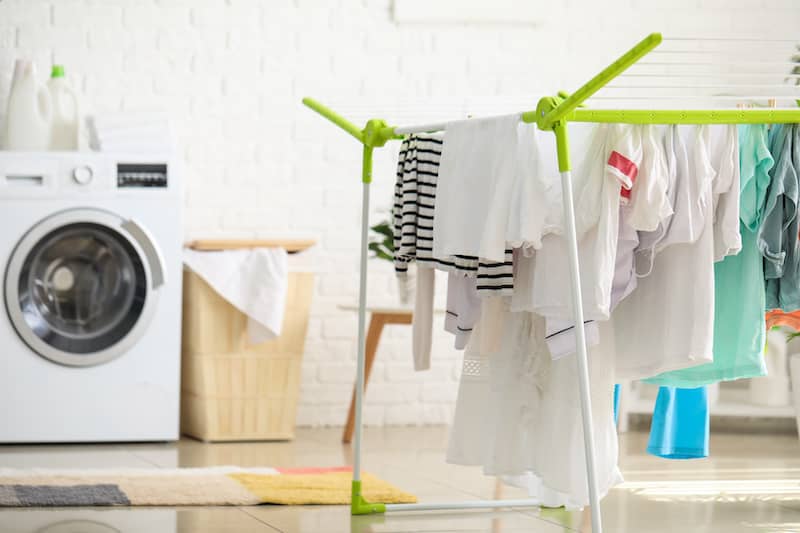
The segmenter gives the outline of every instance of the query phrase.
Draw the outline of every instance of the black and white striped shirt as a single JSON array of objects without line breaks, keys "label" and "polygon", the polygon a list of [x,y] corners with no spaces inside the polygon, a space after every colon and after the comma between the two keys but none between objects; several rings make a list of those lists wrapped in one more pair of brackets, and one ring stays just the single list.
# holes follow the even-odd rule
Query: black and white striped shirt
[{"label": "black and white striped shirt", "polygon": [[433,240],[434,212],[439,165],[443,143],[441,136],[429,134],[410,135],[402,144],[399,155],[392,213],[394,240],[394,261],[396,273],[400,276],[405,274],[411,261],[427,264],[444,271],[461,273],[466,276],[477,278],[477,290],[483,295],[510,295],[513,291],[513,254],[510,248],[505,250],[505,261],[501,263],[485,261],[470,255],[457,255],[440,258],[433,257]]}]

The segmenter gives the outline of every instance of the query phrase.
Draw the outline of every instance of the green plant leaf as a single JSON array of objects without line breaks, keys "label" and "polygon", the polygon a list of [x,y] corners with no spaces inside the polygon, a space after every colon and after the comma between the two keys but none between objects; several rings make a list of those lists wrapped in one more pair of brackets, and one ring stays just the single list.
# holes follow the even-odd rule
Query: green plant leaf
[{"label": "green plant leaf", "polygon": [[374,253],[373,257],[389,261],[393,261],[393,250],[386,248],[382,243],[378,242],[372,242],[368,244],[368,249]]},{"label": "green plant leaf", "polygon": [[384,236],[388,238],[393,238],[393,231],[388,222],[383,222],[373,226],[370,229],[374,232]]},{"label": "green plant leaf", "polygon": [[[371,236],[370,243],[370,250],[374,251],[377,257],[381,257],[377,254],[379,250],[378,246],[382,247],[381,251],[388,259],[392,259],[394,251],[394,240],[393,229],[388,221],[384,221],[370,227],[370,228],[376,235]],[[372,246],[374,243],[375,247]]]}]

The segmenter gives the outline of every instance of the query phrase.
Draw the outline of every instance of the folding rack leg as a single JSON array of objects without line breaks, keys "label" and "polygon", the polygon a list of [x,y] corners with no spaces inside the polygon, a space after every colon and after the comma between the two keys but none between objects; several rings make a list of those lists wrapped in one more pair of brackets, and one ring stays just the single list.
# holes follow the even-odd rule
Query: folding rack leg
[{"label": "folding rack leg", "polygon": [[362,411],[365,375],[365,337],[366,315],[368,236],[370,195],[370,187],[372,171],[372,165],[373,147],[364,143],[362,162],[362,199],[360,264],[359,271],[360,280],[359,293],[358,322],[358,343],[357,370],[355,394],[355,430],[353,458],[353,477],[351,491],[351,514],[356,515],[378,513],[382,513],[386,510],[384,504],[366,502],[362,495],[361,470],[361,455],[363,426],[362,419]]},{"label": "folding rack leg", "polygon": [[589,497],[592,520],[592,533],[602,533],[601,513],[596,479],[595,452],[589,374],[580,277],[580,271],[575,222],[575,214],[570,167],[567,128],[565,120],[554,124],[562,189],[563,206],[569,257],[571,294],[576,336],[576,360],[582,417]]}]

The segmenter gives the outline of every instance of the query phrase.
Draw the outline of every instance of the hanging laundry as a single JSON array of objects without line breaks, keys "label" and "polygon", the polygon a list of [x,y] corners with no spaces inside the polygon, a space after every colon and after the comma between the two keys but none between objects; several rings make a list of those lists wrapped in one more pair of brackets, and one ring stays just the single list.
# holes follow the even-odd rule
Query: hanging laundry
[{"label": "hanging laundry", "polygon": [[613,311],[620,302],[634,291],[638,284],[635,263],[635,250],[639,245],[638,233],[631,223],[633,212],[631,205],[622,205],[619,209],[619,226],[617,248],[614,266],[614,274],[612,280],[610,304],[610,310]]},{"label": "hanging laundry", "polygon": [[785,230],[797,216],[797,177],[792,162],[792,127],[779,124],[772,127],[769,133],[770,151],[775,159],[775,163],[770,172],[770,183],[767,194],[762,223],[758,232],[758,243],[764,257],[764,271],[767,282],[767,305],[770,309],[779,307],[778,296],[779,291],[777,282],[773,283],[769,280],[779,280],[783,275],[786,253]]},{"label": "hanging laundry", "polygon": [[[780,308],[790,312],[800,309],[800,214],[796,210],[796,215],[785,231],[786,253],[786,263],[780,285],[779,298]],[[786,125],[792,130],[792,163],[796,176],[800,182],[800,124]],[[795,201],[796,205],[800,208],[800,201]],[[800,190],[799,184],[796,190]]]},{"label": "hanging laundry", "polygon": [[776,162],[770,173],[771,181],[768,189],[763,223],[759,229],[758,238],[759,246],[765,259],[764,267],[766,282],[766,302],[767,310],[778,309],[789,312],[800,309],[800,290],[797,286],[800,255],[798,236],[800,229],[800,219],[798,219],[798,202],[800,193],[798,183],[798,170],[795,166],[794,157],[797,125],[774,125],[770,131],[770,150]]},{"label": "hanging laundry", "polygon": [[655,405],[647,451],[649,454],[668,459],[694,459],[707,457],[709,453],[709,420],[707,392],[706,387],[692,388],[688,389],[662,386],[659,390]]},{"label": "hanging laundry", "polygon": [[447,300],[445,322],[445,330],[455,335],[454,347],[459,350],[463,350],[466,346],[475,325],[480,317],[481,301],[478,295],[476,279],[462,276],[452,272],[448,275]]},{"label": "hanging laundry", "polygon": [[[475,256],[487,261],[502,262],[507,261],[507,224],[517,172],[526,173],[535,162],[530,162],[531,155],[525,153],[535,149],[536,125],[521,122],[519,114],[494,118],[465,120],[448,124],[444,136],[445,149],[442,156],[439,178],[439,192],[435,210],[437,223],[434,228],[434,255],[439,257],[464,255]],[[539,215],[537,219],[527,220],[533,227],[532,241],[541,234],[547,205],[543,194],[534,194],[529,197],[534,203],[527,206],[530,216]]]},{"label": "hanging laundry", "polygon": [[667,191],[668,181],[664,179],[668,172],[664,151],[660,145],[660,138],[654,125],[636,126],[641,137],[642,151],[642,162],[631,190],[622,188],[617,249],[611,293],[610,308],[613,311],[621,301],[635,290],[638,284],[636,270],[635,252],[640,246],[640,232],[657,230],[662,220],[667,220],[673,213]]},{"label": "hanging laundry", "polygon": [[[579,400],[575,392],[578,386],[575,362],[570,358],[553,359],[547,347],[544,319],[534,313],[510,311],[508,298],[483,299],[481,319],[474,330],[467,349],[447,455],[448,462],[464,465],[481,466],[487,475],[503,476],[507,481],[527,489],[530,496],[552,506],[582,507],[588,503],[588,497]],[[590,359],[590,378],[592,391],[599,492],[603,494],[622,480],[617,464],[618,443],[613,418],[613,358],[608,355],[612,351],[592,352]],[[487,342],[484,336],[496,336],[498,324],[501,330],[496,338]]]},{"label": "hanging laundry", "polygon": [[668,173],[666,157],[663,146],[663,132],[655,125],[641,125],[642,161],[637,178],[631,193],[630,212],[628,219],[630,226],[641,232],[650,232],[654,231],[673,214],[672,206],[673,202],[669,196],[670,182],[663,177]]},{"label": "hanging laundry", "polygon": [[[515,312],[525,312],[534,308],[533,299],[533,282],[537,254],[527,255],[518,250],[515,256],[515,272],[514,277],[516,290],[511,298],[510,311]],[[546,318],[546,340],[551,356],[555,359],[575,353],[576,346],[574,325],[574,321],[569,319]],[[593,320],[585,320],[586,345],[591,347],[599,342],[599,332],[597,323]]]},{"label": "hanging laundry", "polygon": [[[581,285],[585,317],[591,320],[604,320],[609,318],[619,230],[619,208],[622,189],[632,189],[642,159],[641,140],[638,129],[628,125],[599,125],[592,137],[584,159],[575,172],[576,228],[580,264],[592,266],[581,270]],[[566,239],[562,235],[550,234],[544,237],[542,248],[537,255],[531,287],[533,308],[529,309],[549,318],[573,319],[571,288],[569,277],[569,258]]]},{"label": "hanging laundry", "polygon": [[[731,156],[723,156],[718,163],[720,170],[717,181],[729,181],[734,188],[739,173],[739,227],[741,250],[738,254],[728,256],[714,265],[714,318],[713,362],[661,375],[653,382],[682,387],[696,387],[725,380],[733,380],[765,375],[763,351],[765,341],[764,308],[765,297],[763,263],[756,236],[762,218],[773,159],[767,144],[767,128],[763,125],[741,125],[736,134],[739,149],[733,165],[727,159]],[[723,248],[735,250],[736,237],[731,230],[728,216],[720,215],[722,209],[729,213],[735,209],[719,195],[716,208],[715,235],[721,235],[722,247],[715,246],[718,252]],[[730,126],[726,138],[730,140],[734,126]],[[722,149],[719,154],[728,154],[727,149]],[[725,174],[733,174],[731,181]],[[733,197],[730,191],[724,195]]]},{"label": "hanging laundry", "polygon": [[[507,211],[508,215],[505,239],[508,246],[528,256],[541,247],[543,235],[563,232],[561,189],[556,153],[555,135],[525,125],[518,128],[517,167],[509,204],[503,204],[498,194],[491,209]],[[573,127],[572,143],[579,150],[583,142],[580,133],[590,128]]]},{"label": "hanging laundry", "polygon": [[417,272],[415,306],[412,327],[412,351],[415,371],[430,369],[435,272],[433,267],[480,279],[475,290],[492,294],[503,294],[513,288],[512,252],[508,249],[505,262],[499,263],[480,261],[474,256],[434,257],[433,250],[434,217],[439,169],[443,143],[441,135],[410,135],[401,145],[399,154],[392,212],[393,229],[394,263],[396,274],[401,280],[406,278],[410,262],[416,261],[418,268]]},{"label": "hanging laundry", "polygon": [[740,230],[740,214],[741,192],[740,154],[738,130],[736,125],[710,126],[711,136],[712,165],[718,170],[712,186],[714,226],[714,262],[724,261],[725,257],[738,255],[742,248],[742,240]]},{"label": "hanging laundry", "polygon": [[663,130],[651,125],[645,127],[643,134],[643,148],[646,154],[644,160],[647,164],[644,168],[651,193],[648,197],[654,206],[658,206],[658,217],[654,209],[650,214],[651,219],[642,214],[639,223],[639,245],[635,251],[635,260],[638,278],[651,274],[656,255],[667,245],[666,238],[677,203],[677,165],[674,159],[675,152],[666,150],[667,134],[671,135],[671,129]]},{"label": "hanging laundry", "polygon": [[416,290],[412,320],[412,354],[415,371],[421,371],[430,369],[433,332],[433,311],[435,288],[435,270],[430,266],[419,262],[417,271]]},{"label": "hanging laundry", "polygon": [[616,338],[616,367],[619,379],[642,379],[667,371],[690,367],[709,362],[713,359],[713,301],[714,297],[712,187],[715,172],[710,163],[708,129],[702,125],[685,130],[691,141],[691,152],[687,150],[677,126],[667,128],[664,147],[668,164],[668,175],[662,177],[675,187],[672,217],[664,234],[646,244],[642,251],[647,269],[653,269],[648,275],[639,279],[637,289],[617,306],[611,320]]},{"label": "hanging laundry", "polygon": [[512,251],[507,249],[501,262],[482,261],[476,256],[462,254],[451,256],[434,254],[434,222],[440,162],[443,142],[440,135],[420,135],[409,136],[401,145],[399,154],[392,215],[393,225],[395,271],[400,278],[406,275],[408,264],[412,261],[446,271],[455,271],[481,280],[478,287],[479,292],[495,295],[510,294],[513,288]]}]

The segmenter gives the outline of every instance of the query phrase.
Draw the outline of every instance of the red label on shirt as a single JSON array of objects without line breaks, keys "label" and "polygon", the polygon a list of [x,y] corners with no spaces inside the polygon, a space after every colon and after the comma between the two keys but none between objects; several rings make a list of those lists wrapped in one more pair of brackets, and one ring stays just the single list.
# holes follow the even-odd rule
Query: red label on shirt
[{"label": "red label on shirt", "polygon": [[621,193],[620,193],[623,204],[627,204],[630,200],[632,187],[638,175],[638,166],[632,161],[616,151],[612,151],[608,161],[608,165],[613,167],[627,177],[627,181],[631,184],[629,188],[626,183],[622,183]]}]

